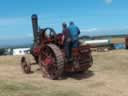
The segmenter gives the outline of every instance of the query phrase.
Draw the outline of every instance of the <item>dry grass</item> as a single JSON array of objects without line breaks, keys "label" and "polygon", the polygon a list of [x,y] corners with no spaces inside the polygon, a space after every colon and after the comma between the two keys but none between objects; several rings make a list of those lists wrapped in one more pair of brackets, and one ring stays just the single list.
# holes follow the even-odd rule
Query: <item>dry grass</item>
[{"label": "dry grass", "polygon": [[123,37],[115,37],[111,39],[111,43],[115,44],[118,43],[116,44],[121,43],[125,43],[125,38]]},{"label": "dry grass", "polygon": [[88,73],[82,74],[78,74],[70,76],[64,77],[64,79],[63,80],[55,81],[44,79],[43,79],[39,70],[35,70],[39,68],[39,67],[34,65],[33,67],[34,73],[29,75],[23,74],[19,64],[20,58],[20,56],[8,56],[0,57],[0,96],[128,96],[128,86],[127,88],[128,82],[128,51],[126,50],[119,50],[117,51],[112,51],[104,53],[93,53],[94,63],[93,67],[92,67]]}]

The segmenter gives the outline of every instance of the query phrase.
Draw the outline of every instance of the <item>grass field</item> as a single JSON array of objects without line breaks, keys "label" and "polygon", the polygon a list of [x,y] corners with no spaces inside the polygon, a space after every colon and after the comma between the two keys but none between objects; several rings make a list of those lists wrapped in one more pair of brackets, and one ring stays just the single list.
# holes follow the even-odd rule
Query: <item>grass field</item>
[{"label": "grass field", "polygon": [[4,56],[0,57],[0,96],[128,96],[128,51],[126,50],[116,50],[118,51],[114,51],[99,53],[93,53],[94,63],[93,67],[91,68],[90,68],[89,72],[82,74],[75,74],[70,76],[66,76],[61,80],[55,81],[49,80],[42,78],[41,73],[38,69],[39,69],[39,67],[35,65],[32,68],[34,72],[33,74],[28,74],[30,75],[23,74],[19,64],[20,58],[20,56]]}]

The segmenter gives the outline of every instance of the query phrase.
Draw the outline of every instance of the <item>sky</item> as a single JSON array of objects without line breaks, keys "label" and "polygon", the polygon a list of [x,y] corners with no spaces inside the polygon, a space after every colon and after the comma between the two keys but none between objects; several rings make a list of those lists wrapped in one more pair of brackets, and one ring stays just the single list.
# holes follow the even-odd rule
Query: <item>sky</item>
[{"label": "sky", "polygon": [[67,22],[67,25],[70,21],[74,21],[76,25],[80,28],[82,36],[83,35],[94,35],[115,34],[127,34],[128,32],[128,20],[127,22],[128,14],[128,8],[127,3],[128,5],[128,0],[1,0],[0,3],[0,45],[8,43],[12,44],[11,42],[18,44],[29,43],[31,43],[33,39],[32,27],[31,20],[31,15],[33,14],[37,14],[39,19],[39,25],[41,28],[50,27],[54,28],[58,34],[62,30],[61,26],[62,22]]}]

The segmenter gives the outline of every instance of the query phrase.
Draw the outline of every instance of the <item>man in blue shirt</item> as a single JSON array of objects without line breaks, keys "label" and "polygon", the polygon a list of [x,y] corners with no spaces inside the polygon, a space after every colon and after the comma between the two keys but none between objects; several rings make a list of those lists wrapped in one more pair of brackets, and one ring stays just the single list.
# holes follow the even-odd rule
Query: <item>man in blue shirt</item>
[{"label": "man in blue shirt", "polygon": [[70,34],[71,36],[72,44],[72,48],[78,48],[79,46],[79,40],[78,42],[80,32],[79,28],[73,23],[75,22],[70,22],[69,27]]},{"label": "man in blue shirt", "polygon": [[[69,26],[69,30],[72,43],[71,45],[71,49],[74,48],[79,48],[79,37],[80,31],[78,27],[73,23],[75,22],[70,22]],[[78,69],[80,68],[78,59],[77,61],[75,61],[77,60],[73,61],[74,66],[77,70]],[[72,57],[72,53],[71,51],[71,55]],[[78,56],[74,57],[77,58],[77,57]]]}]

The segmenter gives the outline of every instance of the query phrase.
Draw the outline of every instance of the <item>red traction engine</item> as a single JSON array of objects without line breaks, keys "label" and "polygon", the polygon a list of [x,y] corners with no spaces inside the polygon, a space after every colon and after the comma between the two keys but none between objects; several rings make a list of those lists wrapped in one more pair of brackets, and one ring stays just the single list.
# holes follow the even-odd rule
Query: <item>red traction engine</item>
[{"label": "red traction engine", "polygon": [[[40,68],[42,72],[42,74],[44,78],[48,78],[54,80],[52,79],[57,79],[62,76],[63,73],[72,72],[82,72],[86,71],[92,66],[93,62],[92,56],[91,53],[90,46],[86,45],[82,45],[80,44],[79,48],[76,48],[72,49],[72,58],[73,58],[71,62],[68,62],[67,58],[65,57],[65,53],[63,44],[61,43],[62,41],[62,34],[55,34],[57,33],[53,30],[55,29],[49,28],[39,29],[38,23],[38,19],[37,15],[32,15],[32,23],[34,39],[33,47],[32,48],[31,53],[35,60],[38,65],[39,63]],[[22,68],[25,73],[30,73],[31,71],[31,66],[30,62],[25,55],[21,59],[21,64]]]}]

